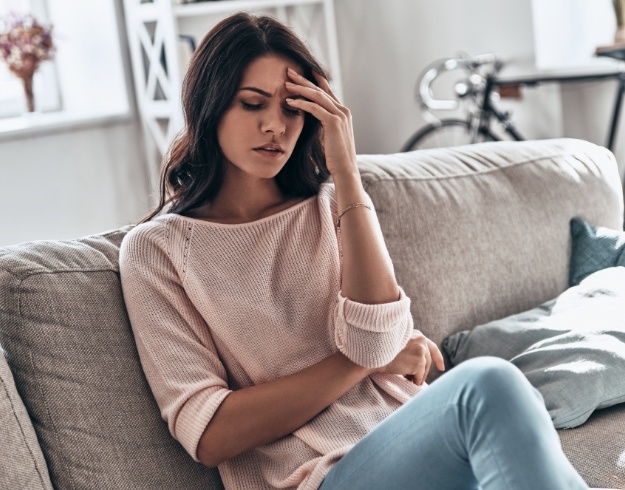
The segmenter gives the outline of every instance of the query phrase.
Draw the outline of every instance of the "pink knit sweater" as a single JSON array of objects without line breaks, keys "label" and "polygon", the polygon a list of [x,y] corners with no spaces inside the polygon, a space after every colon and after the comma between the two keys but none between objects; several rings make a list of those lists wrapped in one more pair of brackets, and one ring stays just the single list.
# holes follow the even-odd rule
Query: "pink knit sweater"
[{"label": "pink knit sweater", "polygon": [[[402,290],[398,302],[371,306],[348,300],[339,293],[339,255],[334,223],[337,214],[334,185],[326,182],[318,194],[290,208],[254,222],[231,225],[215,223],[169,214],[134,228],[122,243],[120,262],[123,291],[144,372],[171,433],[196,461],[198,441],[221,402],[233,391],[294,373],[322,360],[338,350],[356,363],[370,368],[385,365],[405,346],[413,327],[409,299]],[[237,456],[218,466],[226,489],[317,489],[330,467],[379,422],[421,389],[399,375],[370,375],[291,435]]]}]

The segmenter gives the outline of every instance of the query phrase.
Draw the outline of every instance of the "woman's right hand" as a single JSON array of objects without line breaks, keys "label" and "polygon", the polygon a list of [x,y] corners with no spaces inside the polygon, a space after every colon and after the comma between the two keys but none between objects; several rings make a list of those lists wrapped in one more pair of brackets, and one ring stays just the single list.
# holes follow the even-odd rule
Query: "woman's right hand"
[{"label": "woman's right hand", "polygon": [[444,359],[436,344],[432,341],[424,336],[420,331],[414,330],[407,344],[390,363],[376,370],[376,372],[402,375],[413,382],[417,385],[423,384],[433,362],[440,371],[445,371]]}]

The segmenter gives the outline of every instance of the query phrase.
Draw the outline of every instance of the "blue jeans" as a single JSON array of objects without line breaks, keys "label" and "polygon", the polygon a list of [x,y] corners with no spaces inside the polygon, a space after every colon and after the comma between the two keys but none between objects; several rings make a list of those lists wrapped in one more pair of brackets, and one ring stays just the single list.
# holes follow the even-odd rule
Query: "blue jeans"
[{"label": "blue jeans", "polygon": [[451,490],[469,489],[496,490],[571,490],[588,488],[562,451],[559,439],[539,392],[533,388],[520,371],[509,362],[490,357],[483,357],[464,362],[440,378],[382,422],[353,447],[327,474],[319,490],[349,489],[368,490],[422,489]]}]

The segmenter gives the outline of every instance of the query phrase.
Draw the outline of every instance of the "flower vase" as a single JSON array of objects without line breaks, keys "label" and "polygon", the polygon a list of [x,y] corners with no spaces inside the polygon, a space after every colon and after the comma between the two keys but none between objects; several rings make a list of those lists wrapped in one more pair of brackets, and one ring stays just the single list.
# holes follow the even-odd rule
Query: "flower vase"
[{"label": "flower vase", "polygon": [[21,78],[23,85],[25,95],[26,99],[27,110],[30,114],[35,111],[34,95],[33,88],[33,76],[27,76]]}]

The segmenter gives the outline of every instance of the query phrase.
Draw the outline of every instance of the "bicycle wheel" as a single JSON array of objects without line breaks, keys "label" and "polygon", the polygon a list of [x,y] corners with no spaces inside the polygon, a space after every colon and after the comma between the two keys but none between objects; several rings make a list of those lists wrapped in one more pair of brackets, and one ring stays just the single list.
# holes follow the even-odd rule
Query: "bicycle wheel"
[{"label": "bicycle wheel", "polygon": [[[429,124],[417,131],[413,136],[409,138],[400,151],[405,152],[420,149],[440,148],[464,145],[472,143],[470,135],[469,126],[468,122],[460,119],[449,119],[447,120],[442,120],[439,125]],[[493,141],[497,139],[490,132],[486,131],[484,133],[480,132],[477,142],[489,141]]]}]

